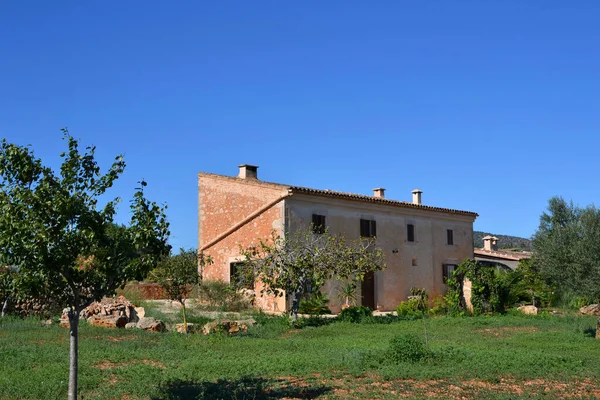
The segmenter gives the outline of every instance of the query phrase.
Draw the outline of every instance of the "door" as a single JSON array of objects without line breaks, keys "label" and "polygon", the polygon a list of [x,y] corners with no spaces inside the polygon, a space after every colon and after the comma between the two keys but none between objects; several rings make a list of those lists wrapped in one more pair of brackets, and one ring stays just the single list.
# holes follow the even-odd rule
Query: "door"
[{"label": "door", "polygon": [[364,279],[361,284],[361,305],[370,308],[374,310],[375,308],[375,291],[374,282],[375,284],[374,276],[374,272],[369,272],[365,274]]}]

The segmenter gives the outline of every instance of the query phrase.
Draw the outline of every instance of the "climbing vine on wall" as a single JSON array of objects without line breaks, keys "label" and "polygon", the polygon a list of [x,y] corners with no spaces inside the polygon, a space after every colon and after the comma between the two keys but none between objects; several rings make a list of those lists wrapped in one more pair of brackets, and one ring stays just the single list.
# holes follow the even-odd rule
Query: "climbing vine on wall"
[{"label": "climbing vine on wall", "polygon": [[451,314],[461,314],[465,313],[467,309],[463,293],[463,289],[465,278],[471,281],[471,302],[473,306],[473,312],[475,315],[488,313],[501,313],[505,311],[506,306],[511,303],[511,297],[510,288],[514,280],[518,278],[512,273],[499,270],[499,269],[478,263],[472,260],[466,260],[457,267],[452,276],[448,281],[449,289],[445,299]]}]

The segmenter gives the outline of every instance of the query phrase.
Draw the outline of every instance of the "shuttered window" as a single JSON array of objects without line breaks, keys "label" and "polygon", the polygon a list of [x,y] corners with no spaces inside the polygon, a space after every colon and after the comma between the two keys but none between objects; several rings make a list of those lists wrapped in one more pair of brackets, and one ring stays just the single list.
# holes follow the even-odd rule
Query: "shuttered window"
[{"label": "shuttered window", "polygon": [[376,235],[376,222],[375,220],[371,220],[361,219],[360,222],[360,236],[368,238],[377,236]]}]

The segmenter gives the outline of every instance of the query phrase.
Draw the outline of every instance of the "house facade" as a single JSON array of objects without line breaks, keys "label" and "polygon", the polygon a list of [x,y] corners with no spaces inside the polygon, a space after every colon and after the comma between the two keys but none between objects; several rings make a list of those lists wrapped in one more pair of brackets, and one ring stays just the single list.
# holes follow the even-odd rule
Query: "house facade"
[{"label": "house facade", "polygon": [[[431,298],[444,294],[447,288],[445,281],[456,266],[467,258],[473,258],[473,223],[478,214],[472,212],[422,205],[422,191],[412,191],[413,202],[386,199],[383,188],[374,189],[372,196],[354,194],[264,182],[258,179],[256,166],[241,165],[236,177],[202,173],[198,173],[199,195],[199,250],[211,255],[214,262],[202,271],[203,279],[217,279],[229,281],[241,259],[240,248],[257,244],[260,238],[268,238],[273,233],[280,235],[309,227],[314,223],[325,226],[331,233],[343,234],[348,238],[375,237],[376,244],[383,251],[387,268],[367,276],[358,289],[358,303],[378,310],[392,310],[410,295],[410,287],[421,287],[427,290]],[[255,305],[267,311],[288,311],[289,305],[288,298],[258,297]],[[337,294],[341,282],[328,282],[322,290],[327,293],[332,311],[340,311],[341,303]]]}]

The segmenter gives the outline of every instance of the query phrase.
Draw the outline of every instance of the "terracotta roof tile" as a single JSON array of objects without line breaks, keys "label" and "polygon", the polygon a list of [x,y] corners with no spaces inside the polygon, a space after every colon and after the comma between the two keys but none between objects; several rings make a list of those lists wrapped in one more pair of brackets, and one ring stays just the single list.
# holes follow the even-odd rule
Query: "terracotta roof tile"
[{"label": "terracotta roof tile", "polygon": [[230,176],[200,172],[197,176],[207,176],[255,185],[261,185],[285,189],[293,193],[297,193],[320,196],[375,203],[401,207],[454,214],[470,216],[475,218],[479,215],[473,212],[430,206],[416,204],[409,202],[394,200],[378,197],[337,191],[316,189],[269,182],[254,179],[248,180]]},{"label": "terracotta roof tile", "polygon": [[532,257],[532,253],[524,251],[525,252],[506,251],[498,250],[494,251],[490,251],[482,249],[474,249],[474,254],[476,255],[492,257],[506,259],[510,260],[519,261],[522,259],[528,259]]}]

